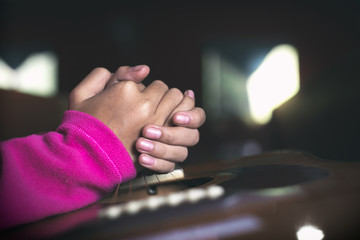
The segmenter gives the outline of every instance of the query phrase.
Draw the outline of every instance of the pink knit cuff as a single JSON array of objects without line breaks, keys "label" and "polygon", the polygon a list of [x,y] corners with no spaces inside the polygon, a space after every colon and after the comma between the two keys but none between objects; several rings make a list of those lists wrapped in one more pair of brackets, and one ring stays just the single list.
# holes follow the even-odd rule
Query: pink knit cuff
[{"label": "pink knit cuff", "polygon": [[96,118],[86,113],[81,112],[72,110],[69,110],[64,113],[63,122],[57,131],[61,132],[62,128],[66,128],[68,124],[69,125],[81,132],[89,141],[93,143],[99,153],[103,155],[106,160],[114,169],[119,178],[119,181],[122,182],[128,181],[136,176],[136,170],[132,160],[125,147],[114,133],[106,125]]}]

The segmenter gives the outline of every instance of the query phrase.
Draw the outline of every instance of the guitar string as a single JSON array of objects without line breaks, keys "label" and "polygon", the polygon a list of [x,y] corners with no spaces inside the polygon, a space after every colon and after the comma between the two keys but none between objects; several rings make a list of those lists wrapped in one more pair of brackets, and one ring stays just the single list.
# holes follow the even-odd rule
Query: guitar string
[{"label": "guitar string", "polygon": [[157,175],[158,174],[154,174],[158,182],[159,184],[160,182],[160,181]]},{"label": "guitar string", "polygon": [[148,190],[149,192],[149,184],[148,186],[147,181],[145,175],[143,175],[144,180],[147,192]]},{"label": "guitar string", "polygon": [[[118,184],[114,193],[112,197],[112,198],[111,202],[114,203],[118,201],[120,196],[119,195],[119,189],[121,184]],[[133,180],[130,180],[129,182],[129,186],[128,195],[130,196],[132,194],[133,188]],[[149,190],[149,184],[147,182],[145,174],[142,174],[141,178],[142,177],[143,177],[146,189]],[[156,178],[158,183],[162,183],[161,182],[157,174],[154,174],[154,175]],[[174,178],[172,179],[177,179],[175,175],[171,172],[170,171],[170,175]],[[180,168],[178,169],[184,173],[183,169]]]},{"label": "guitar string", "polygon": [[[119,199],[120,198],[119,193],[119,189],[121,184],[118,184],[114,193],[113,194],[112,198],[111,203],[116,203]],[[129,183],[128,196],[130,197],[132,193],[133,185],[132,187],[133,180],[130,180]],[[147,191],[149,187],[150,186],[148,186],[144,173],[142,176],[144,180],[146,187]]]},{"label": "guitar string", "polygon": [[118,184],[114,193],[111,201],[112,203],[116,203],[118,200],[118,193],[120,185],[121,184]]}]

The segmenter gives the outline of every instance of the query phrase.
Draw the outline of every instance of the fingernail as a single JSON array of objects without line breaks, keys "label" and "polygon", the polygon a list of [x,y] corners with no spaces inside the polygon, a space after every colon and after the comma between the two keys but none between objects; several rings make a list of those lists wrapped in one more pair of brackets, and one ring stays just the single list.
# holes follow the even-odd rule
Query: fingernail
[{"label": "fingernail", "polygon": [[140,70],[145,66],[141,65],[137,65],[137,66],[132,67],[131,66],[130,71],[139,71]]},{"label": "fingernail", "polygon": [[147,155],[142,155],[140,159],[140,162],[145,165],[152,166],[155,162],[154,158],[151,157]]},{"label": "fingernail", "polygon": [[192,90],[188,90],[185,92],[185,96],[186,95],[194,99],[195,97],[195,95],[193,91]]},{"label": "fingernail", "polygon": [[145,133],[145,136],[148,138],[155,139],[159,139],[161,137],[162,133],[160,129],[154,128],[148,128]]},{"label": "fingernail", "polygon": [[142,150],[149,152],[153,150],[154,148],[154,144],[150,142],[145,140],[141,140],[139,143],[139,148]]},{"label": "fingernail", "polygon": [[190,117],[188,115],[182,114],[178,114],[176,115],[175,116],[175,121],[179,124],[188,124],[190,121]]}]

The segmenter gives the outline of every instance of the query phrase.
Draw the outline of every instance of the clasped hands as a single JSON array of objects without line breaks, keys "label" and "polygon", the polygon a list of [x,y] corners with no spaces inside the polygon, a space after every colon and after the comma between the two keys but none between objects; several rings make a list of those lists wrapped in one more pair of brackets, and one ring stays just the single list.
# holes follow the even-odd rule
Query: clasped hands
[{"label": "clasped hands", "polygon": [[85,112],[100,120],[112,130],[121,141],[135,163],[156,172],[168,172],[173,170],[176,163],[184,161],[188,155],[188,147],[195,145],[199,140],[199,133],[198,129],[205,121],[206,116],[203,109],[195,106],[194,91],[188,90],[183,94],[179,89],[173,88],[169,89],[166,84],[157,80],[146,87],[140,82],[148,76],[150,69],[145,64],[133,67],[122,66],[113,74],[104,68],[95,68],[71,93],[69,97],[69,109]]}]

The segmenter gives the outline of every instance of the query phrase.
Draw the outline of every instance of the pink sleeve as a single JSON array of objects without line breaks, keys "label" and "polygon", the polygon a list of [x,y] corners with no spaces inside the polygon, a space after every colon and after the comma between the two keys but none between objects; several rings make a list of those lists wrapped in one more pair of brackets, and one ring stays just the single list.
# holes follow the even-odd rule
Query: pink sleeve
[{"label": "pink sleeve", "polygon": [[51,132],[41,135],[33,135],[22,138],[13,139],[0,143],[0,152],[2,160],[1,166],[0,185],[0,229],[40,219],[52,215],[66,212],[83,207],[96,201],[112,190],[118,184],[134,178],[136,173],[132,160],[123,145],[108,127],[98,120],[87,114],[75,111],[66,111],[62,123],[56,132]]}]

